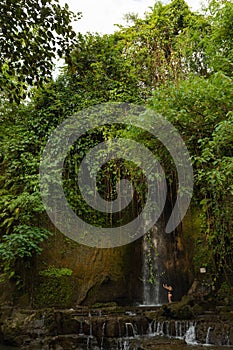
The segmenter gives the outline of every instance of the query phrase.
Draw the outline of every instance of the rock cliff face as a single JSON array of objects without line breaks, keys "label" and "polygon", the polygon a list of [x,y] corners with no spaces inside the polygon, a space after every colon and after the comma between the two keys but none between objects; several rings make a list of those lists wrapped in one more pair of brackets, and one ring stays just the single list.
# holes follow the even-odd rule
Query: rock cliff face
[{"label": "rock cliff face", "polygon": [[159,284],[159,304],[167,302],[167,293],[162,286],[164,282],[173,286],[173,301],[177,301],[181,299],[187,292],[189,288],[190,284],[192,280],[192,276],[190,268],[190,256],[186,255],[186,250],[191,250],[184,238],[184,233],[181,227],[175,231],[169,234],[165,232],[165,220],[160,220],[157,224],[157,229],[155,232],[154,237],[157,243],[156,254],[155,260],[154,264],[158,263],[159,269],[159,274],[157,280]]},{"label": "rock cliff face", "polygon": [[[139,240],[131,244],[117,248],[105,249],[98,249],[85,246],[81,246],[69,240],[62,235],[58,235],[47,242],[40,260],[37,264],[37,272],[39,273],[48,266],[64,267],[72,270],[72,276],[68,277],[66,283],[72,286],[70,299],[65,306],[84,305],[89,305],[104,302],[116,302],[120,304],[130,304],[141,301],[142,292],[141,271],[142,260],[141,241]],[[37,281],[34,291],[35,302],[39,307],[43,306],[38,297],[39,294],[46,292],[43,286],[46,286],[46,278],[40,277]],[[60,306],[55,301],[54,305],[43,305],[46,306]],[[48,286],[48,293],[52,292]]]},{"label": "rock cliff face", "polygon": [[[0,303],[12,303],[19,306],[36,308],[51,307],[74,307],[78,305],[92,305],[98,303],[114,302],[120,305],[134,305],[144,303],[144,281],[143,268],[146,258],[143,249],[143,238],[124,246],[108,249],[98,249],[80,245],[61,234],[56,232],[48,241],[44,242],[42,254],[34,259],[32,265],[22,264],[19,271],[21,289],[14,288],[14,283],[0,282]],[[156,278],[159,288],[160,303],[167,302],[167,293],[162,287],[162,283],[171,283],[174,287],[174,301],[180,300],[182,296],[186,294],[192,282],[192,275],[190,271],[191,243],[190,237],[192,233],[191,217],[187,216],[182,227],[170,234],[165,233],[165,227],[166,217],[161,217],[154,230],[155,236],[151,238],[156,241],[156,258],[153,264],[159,264],[159,274]],[[59,269],[65,269],[70,271],[69,275],[59,275]],[[53,276],[50,268],[58,270]],[[152,284],[152,289],[156,288]],[[48,273],[45,276],[46,269]],[[149,280],[149,276],[145,277]]]},{"label": "rock cliff face", "polygon": [[[98,249],[79,245],[60,234],[57,234],[48,241],[44,247],[44,251],[37,261],[36,268],[36,273],[38,274],[49,266],[62,267],[68,268],[72,270],[72,274],[63,284],[70,287],[70,298],[63,305],[58,303],[63,299],[60,296],[58,302],[51,302],[50,298],[40,298],[40,295],[45,295],[47,289],[48,295],[53,288],[49,283],[48,279],[40,277],[35,280],[33,300],[36,307],[51,306],[60,307],[71,307],[77,305],[91,305],[98,303],[115,302],[120,305],[132,305],[143,303],[144,296],[143,291],[144,286],[143,281],[143,266],[145,259],[143,248],[143,238],[125,246],[108,249]],[[174,300],[180,300],[183,295],[186,294],[192,282],[192,276],[190,266],[190,259],[192,256],[192,241],[191,236],[193,231],[192,214],[188,213],[182,226],[177,230],[170,234],[165,233],[165,224],[167,220],[167,214],[161,217],[154,232],[157,243],[156,250],[157,257],[155,263],[160,265],[160,271],[161,275],[166,276],[166,280],[158,278],[156,282],[160,284],[160,302],[166,302],[167,295],[161,286],[163,282],[173,283],[174,287]],[[44,300],[50,300],[50,302],[46,305]]]}]

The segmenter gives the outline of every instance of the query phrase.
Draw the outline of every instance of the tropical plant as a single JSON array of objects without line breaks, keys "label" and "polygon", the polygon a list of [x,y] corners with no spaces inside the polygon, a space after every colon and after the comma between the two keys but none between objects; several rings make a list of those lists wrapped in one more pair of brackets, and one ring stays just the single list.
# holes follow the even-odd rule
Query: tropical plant
[{"label": "tropical plant", "polygon": [[70,57],[70,53],[75,40],[75,33],[72,28],[71,22],[75,19],[80,18],[80,12],[76,15],[69,10],[68,5],[61,7],[58,0],[43,0],[40,2],[33,0],[10,1],[4,0],[1,2],[0,15],[0,25],[1,29],[0,36],[1,43],[0,58],[0,88],[4,95],[19,102],[20,99],[25,97],[29,87],[33,85],[39,86],[47,78],[51,78],[51,74],[54,64],[54,59],[58,57],[64,57],[68,63]]}]

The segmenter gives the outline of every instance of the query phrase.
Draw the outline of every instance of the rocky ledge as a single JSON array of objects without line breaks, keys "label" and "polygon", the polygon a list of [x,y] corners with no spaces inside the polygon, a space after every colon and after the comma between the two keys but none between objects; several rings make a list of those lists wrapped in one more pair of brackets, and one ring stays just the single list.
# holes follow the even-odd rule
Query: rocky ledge
[{"label": "rocky ledge", "polygon": [[49,350],[91,349],[110,349],[119,348],[119,342],[125,342],[128,338],[137,343],[139,336],[150,336],[150,342],[166,342],[177,339],[183,343],[194,342],[202,344],[225,345],[233,345],[233,310],[227,310],[223,307],[213,311],[209,310],[203,311],[200,305],[192,305],[188,301],[181,303],[174,303],[152,308],[142,307],[135,307],[101,306],[97,308],[82,307],[73,309],[45,309],[35,310],[18,309],[7,306],[0,307],[0,343],[15,346],[27,350]]}]

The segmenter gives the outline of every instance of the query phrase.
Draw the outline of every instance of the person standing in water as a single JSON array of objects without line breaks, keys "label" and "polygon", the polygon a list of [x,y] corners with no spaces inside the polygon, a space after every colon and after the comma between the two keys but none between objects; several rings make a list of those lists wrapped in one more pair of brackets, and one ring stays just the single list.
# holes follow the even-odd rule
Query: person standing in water
[{"label": "person standing in water", "polygon": [[171,303],[172,301],[172,296],[173,290],[172,286],[165,284],[163,284],[163,289],[164,287],[167,291],[168,289],[168,302]]}]

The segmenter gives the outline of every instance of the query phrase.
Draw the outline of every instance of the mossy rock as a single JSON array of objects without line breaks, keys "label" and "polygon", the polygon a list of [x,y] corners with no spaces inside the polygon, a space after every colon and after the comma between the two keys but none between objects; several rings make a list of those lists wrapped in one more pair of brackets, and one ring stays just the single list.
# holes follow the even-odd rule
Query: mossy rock
[{"label": "mossy rock", "polygon": [[75,284],[73,278],[69,276],[62,276],[58,277],[50,276],[42,276],[39,278],[39,282],[35,291],[34,292],[34,307],[42,308],[49,307],[60,307],[62,308],[71,307],[73,303],[74,290]]},{"label": "mossy rock", "polygon": [[162,308],[157,309],[159,310],[145,311],[145,313],[144,313],[146,317],[150,320],[157,320],[161,318],[163,318],[161,317],[165,314],[164,313]]},{"label": "mossy rock", "polygon": [[185,300],[180,301],[182,302],[167,304],[162,307],[163,312],[163,316],[165,316],[174,319],[191,319],[195,316],[194,315],[192,308],[190,304],[189,305],[190,301],[188,298]]},{"label": "mossy rock", "polygon": [[98,302],[100,303],[96,303],[90,306],[93,308],[114,308],[118,307],[118,304],[115,302],[108,302],[104,303]]},{"label": "mossy rock", "polygon": [[193,311],[190,305],[184,305],[184,306],[179,309],[178,309],[177,313],[177,317],[180,319],[186,319],[184,320],[192,319],[194,316]]},{"label": "mossy rock", "polygon": [[202,306],[198,304],[195,304],[192,308],[192,312],[195,317],[199,315],[203,314],[204,310]]}]

